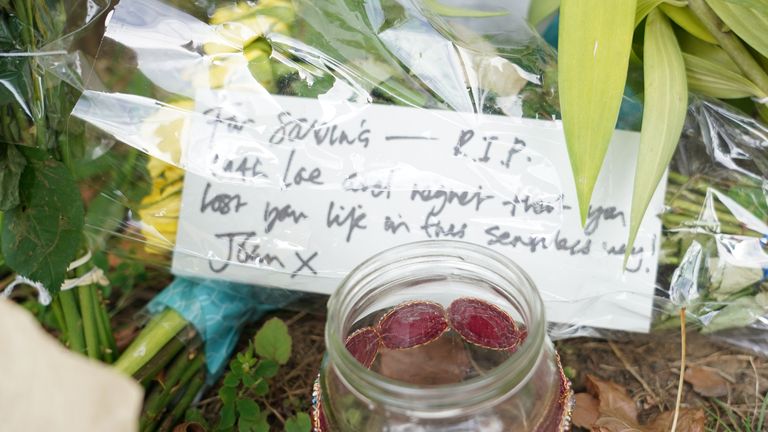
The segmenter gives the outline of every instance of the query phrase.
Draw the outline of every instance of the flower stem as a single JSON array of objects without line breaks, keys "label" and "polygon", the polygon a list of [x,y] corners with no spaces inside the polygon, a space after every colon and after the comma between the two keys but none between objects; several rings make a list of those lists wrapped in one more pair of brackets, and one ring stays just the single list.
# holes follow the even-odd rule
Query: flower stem
[{"label": "flower stem", "polygon": [[[100,352],[99,339],[95,314],[95,306],[88,290],[92,288],[91,286],[81,286],[77,288],[80,305],[81,316],[85,338],[86,350],[88,357],[95,359],[100,359]],[[83,274],[79,270],[78,275]]]},{"label": "flower stem", "polygon": [[177,337],[173,338],[149,361],[133,375],[135,379],[145,386],[160,373],[160,371],[166,368],[180,351],[185,348],[197,349],[202,343],[201,339],[197,335],[196,330],[191,326],[187,326]]},{"label": "flower stem", "polygon": [[102,296],[101,290],[94,286],[90,286],[89,293],[92,297],[92,300],[96,306],[95,309],[96,313],[97,327],[101,349],[103,356],[103,360],[108,363],[112,363],[117,352],[117,348],[105,302]]},{"label": "flower stem", "polygon": [[205,383],[205,373],[201,371],[193,377],[186,389],[165,420],[161,425],[160,430],[170,430],[182,417],[192,403],[194,399],[203,387]]},{"label": "flower stem", "polygon": [[161,349],[185,327],[188,323],[182,316],[172,309],[168,308],[153,318],[147,326],[131,344],[115,363],[114,366],[118,371],[131,376],[135,373],[156,355]]},{"label": "flower stem", "polygon": [[168,405],[183,389],[192,378],[202,369],[204,362],[204,357],[194,350],[186,350],[176,357],[172,365],[168,370],[165,381],[160,383],[153,391],[146,400],[144,414],[141,419],[140,424],[140,430],[144,432],[154,431],[161,420],[161,415],[166,409]]},{"label": "flower stem", "polygon": [[58,296],[64,316],[64,320],[66,324],[67,337],[66,338],[69,348],[73,351],[85,354],[86,349],[82,325],[82,320],[80,315],[75,297],[75,293],[71,290],[60,291]]}]

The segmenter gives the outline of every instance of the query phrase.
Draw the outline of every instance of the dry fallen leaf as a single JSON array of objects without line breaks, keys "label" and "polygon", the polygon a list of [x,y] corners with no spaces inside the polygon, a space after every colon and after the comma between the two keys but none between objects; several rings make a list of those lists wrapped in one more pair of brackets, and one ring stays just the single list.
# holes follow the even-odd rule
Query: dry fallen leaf
[{"label": "dry fallen leaf", "polygon": [[[674,412],[670,411],[662,413],[650,424],[642,426],[638,423],[636,404],[629,396],[624,388],[615,383],[602,380],[592,375],[587,375],[586,384],[589,394],[581,393],[576,395],[576,405],[573,415],[573,421],[574,425],[596,432],[669,432],[673,420]],[[702,409],[684,409],[680,410],[677,428],[679,432],[704,432],[706,423],[706,415]]]},{"label": "dry fallen leaf", "polygon": [[[681,408],[678,419],[677,430],[683,432],[704,432],[706,425],[706,413],[701,409],[697,409]],[[674,411],[668,411],[660,414],[645,430],[649,432],[669,432],[673,421]]]},{"label": "dry fallen leaf", "polygon": [[615,383],[602,380],[592,375],[587,375],[586,380],[587,391],[599,400],[599,410],[602,416],[612,417],[629,420],[635,423],[637,416],[637,408],[635,402],[627,393],[626,389]]},{"label": "dry fallen leaf", "polygon": [[572,421],[575,426],[588,429],[592,427],[598,419],[600,415],[599,410],[599,401],[591,395],[587,393],[579,393],[575,395],[575,404],[572,416]]},{"label": "dry fallen leaf", "polygon": [[715,369],[699,366],[692,366],[686,369],[684,380],[693,386],[694,391],[705,397],[718,397],[727,395],[729,390],[729,382],[719,374]]},{"label": "dry fallen leaf", "polygon": [[0,430],[7,431],[42,432],[86,432],[95,431],[130,432],[138,430],[138,421],[144,393],[140,385],[131,379],[118,373],[108,366],[69,351],[43,330],[29,312],[12,302],[0,299],[0,393],[0,404],[2,415]]}]

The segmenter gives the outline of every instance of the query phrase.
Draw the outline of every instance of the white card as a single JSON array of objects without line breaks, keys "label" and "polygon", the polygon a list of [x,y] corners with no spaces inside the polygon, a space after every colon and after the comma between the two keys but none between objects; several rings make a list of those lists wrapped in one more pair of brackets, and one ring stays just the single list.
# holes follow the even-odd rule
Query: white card
[{"label": "white card", "polygon": [[369,104],[268,95],[243,91],[199,91],[195,110],[206,115],[190,122],[181,160],[187,171],[172,271],[179,275],[211,278],[330,294],[350,270],[369,256],[395,245],[426,239],[456,239],[489,246],[523,266],[542,293],[549,321],[633,331],[649,330],[662,225],[655,215],[663,203],[663,186],[656,193],[637,239],[626,272],[622,266],[639,133],[616,131],[601,174],[586,229],[580,227],[575,191],[561,124],[556,122]]}]

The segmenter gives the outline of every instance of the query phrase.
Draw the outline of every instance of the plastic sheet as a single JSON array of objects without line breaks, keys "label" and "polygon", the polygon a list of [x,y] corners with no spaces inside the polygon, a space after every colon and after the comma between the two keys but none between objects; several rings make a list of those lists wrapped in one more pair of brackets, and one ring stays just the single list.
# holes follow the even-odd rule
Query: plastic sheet
[{"label": "plastic sheet", "polygon": [[[571,179],[557,115],[555,53],[516,14],[493,2],[453,2],[451,7],[416,1],[284,1],[187,3],[153,0],[123,0],[111,14],[93,74],[84,79],[84,93],[73,114],[96,128],[88,134],[116,138],[150,155],[145,169],[131,173],[132,181],[116,186],[108,197],[137,197],[127,216],[91,221],[91,230],[140,241],[151,253],[168,257],[173,250],[176,273],[327,293],[355,263],[388,246],[422,238],[461,238],[498,248],[530,270],[546,301],[554,338],[604,334],[605,328],[646,331],[652,314],[654,327],[673,326],[680,305],[708,332],[738,331],[727,339],[766,353],[768,348],[755,345],[746,328],[764,330],[768,308],[765,279],[768,209],[766,180],[768,129],[730,106],[707,99],[692,99],[689,120],[666,184],[658,191],[657,206],[648,215],[628,273],[620,270],[626,228],[623,223],[634,134],[618,131],[589,227],[582,231],[575,217]],[[108,139],[96,139],[84,158],[98,160],[125,151]],[[364,197],[365,201],[336,201],[335,196]],[[83,76],[64,66],[57,74]],[[123,193],[141,183],[143,193]],[[253,230],[245,228],[249,218],[258,222]],[[414,201],[427,209],[413,214]]]}]

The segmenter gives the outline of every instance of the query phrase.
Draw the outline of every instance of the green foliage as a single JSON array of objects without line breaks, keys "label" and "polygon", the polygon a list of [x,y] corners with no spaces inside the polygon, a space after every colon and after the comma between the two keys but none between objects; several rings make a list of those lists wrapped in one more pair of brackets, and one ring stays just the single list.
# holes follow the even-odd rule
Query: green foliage
[{"label": "green foliage", "polygon": [[305,413],[298,413],[296,416],[286,419],[285,426],[285,432],[311,432],[311,420],[309,416]]},{"label": "green foliage", "polygon": [[[711,399],[718,408],[717,412],[710,409],[706,409],[713,428],[708,430],[721,430],[727,432],[763,432],[768,424],[766,424],[766,418],[768,411],[768,392],[763,397],[761,405],[755,413],[751,413],[744,415],[735,411],[731,404],[723,402],[717,399]],[[724,414],[719,411],[723,410]]]},{"label": "green foliage", "polygon": [[647,208],[676,149],[687,113],[688,97],[685,66],[679,46],[670,23],[660,10],[652,10],[646,20],[644,50],[645,101],[640,146],[637,159],[631,208],[629,240],[626,249],[625,260],[631,254],[634,241]]},{"label": "green foliage", "polygon": [[283,321],[277,318],[272,318],[266,322],[263,326],[257,333],[254,338],[253,344],[255,352],[263,358],[272,360],[281,365],[286,364],[291,354],[292,342],[287,327]]},{"label": "green foliage", "polygon": [[11,209],[20,204],[19,191],[19,184],[23,170],[26,165],[26,160],[14,144],[5,144],[0,147],[0,211],[6,211]]},{"label": "green foliage", "polygon": [[547,17],[553,14],[560,6],[560,0],[540,0],[536,1],[532,1],[530,7],[528,14],[528,19],[531,24],[535,26],[537,25]]},{"label": "green foliage", "polygon": [[[634,47],[644,64],[643,82],[644,114],[633,199],[632,220],[627,251],[631,251],[631,246],[651,196],[675,149],[685,115],[685,87],[705,95],[726,99],[739,99],[742,104],[751,96],[754,102],[752,114],[768,122],[768,110],[764,102],[768,89],[768,32],[764,31],[768,21],[768,3],[762,0],[636,0],[634,26],[654,18],[656,30],[663,27],[663,31],[648,32],[648,28],[628,29],[625,17],[629,4],[634,2],[602,2],[598,0],[563,0],[560,10],[559,95],[564,128],[582,219],[589,204],[615,122],[625,80],[624,54]],[[539,17],[538,9],[547,10],[556,2],[549,0],[534,0],[530,13]],[[662,13],[674,22],[672,26],[660,17]],[[633,53],[630,58],[641,59]]]},{"label": "green foliage", "polygon": [[23,172],[20,183],[21,194],[20,205],[5,213],[2,226],[2,252],[8,266],[24,276],[41,283],[54,293],[58,290],[64,279],[68,264],[78,255],[84,221],[84,211],[79,191],[69,172],[62,163],[49,159],[41,161],[32,161]]},{"label": "green foliage", "polygon": [[558,51],[559,88],[563,125],[576,188],[582,223],[586,220],[590,202],[617,120],[626,80],[631,48],[636,7],[636,0],[616,0],[609,2],[602,0],[563,0],[560,15]]},{"label": "green foliage", "polygon": [[[240,352],[230,361],[229,370],[224,377],[218,395],[222,403],[221,415],[217,424],[213,430],[220,432],[238,431],[259,432],[267,432],[271,429],[268,420],[269,413],[258,405],[257,400],[269,393],[269,380],[276,376],[281,365],[285,364],[290,357],[292,341],[284,321],[273,317],[264,324],[244,351]],[[285,432],[310,432],[309,418],[305,413],[300,413],[286,420]]]}]

